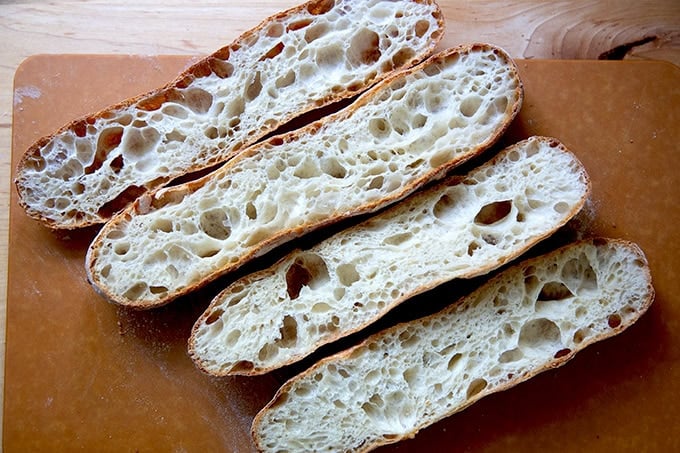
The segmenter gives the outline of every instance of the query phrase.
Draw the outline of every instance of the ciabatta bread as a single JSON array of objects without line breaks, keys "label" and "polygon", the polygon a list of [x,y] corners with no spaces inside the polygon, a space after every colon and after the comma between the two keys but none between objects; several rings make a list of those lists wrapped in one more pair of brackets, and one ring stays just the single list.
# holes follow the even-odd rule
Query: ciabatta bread
[{"label": "ciabatta bread", "polygon": [[215,172],[197,181],[161,190],[152,195],[142,197],[104,226],[89,248],[87,262],[90,281],[108,299],[127,306],[145,308],[161,305],[239,267],[244,263],[286,241],[319,227],[355,215],[372,212],[406,196],[429,181],[442,176],[454,166],[480,153],[496,142],[518,112],[522,98],[522,87],[515,64],[503,50],[484,44],[473,44],[447,50],[376,85],[343,110],[300,129],[253,146],[241,152]]},{"label": "ciabatta bread", "polygon": [[302,113],[357,94],[394,71],[417,63],[430,54],[443,34],[443,16],[435,2],[428,0],[401,0],[388,2],[372,0],[314,0],[272,16],[225,47],[194,64],[166,86],[76,120],[30,146],[18,166],[16,184],[22,206],[30,216],[55,229],[72,229],[105,222],[115,213],[144,193],[164,185],[174,178],[218,164]]},{"label": "ciabatta bread", "polygon": [[264,373],[302,358],[321,346],[369,325],[404,300],[454,278],[468,278],[484,274],[518,256],[535,243],[557,230],[581,209],[589,193],[589,182],[586,172],[576,157],[553,138],[533,137],[502,151],[491,161],[471,171],[464,177],[453,177],[423,192],[418,193],[362,223],[339,232],[309,249],[295,251],[268,269],[241,278],[216,297],[194,326],[189,342],[189,352],[198,367],[213,375]]},{"label": "ciabatta bread", "polygon": [[545,370],[561,366],[588,345],[619,333],[636,321],[652,303],[654,293],[645,256],[636,245],[623,241],[599,239],[578,243],[512,267],[494,277],[473,293],[435,315],[399,325],[377,334],[355,347],[320,361],[316,365],[285,383],[272,400],[254,419],[252,430],[257,447],[263,451],[365,451],[415,435],[421,429],[472,404],[484,396],[507,389]]}]

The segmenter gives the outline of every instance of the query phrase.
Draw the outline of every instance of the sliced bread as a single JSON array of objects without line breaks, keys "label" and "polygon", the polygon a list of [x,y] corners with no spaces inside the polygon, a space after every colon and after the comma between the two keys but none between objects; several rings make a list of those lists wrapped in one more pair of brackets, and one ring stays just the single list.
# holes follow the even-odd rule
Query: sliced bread
[{"label": "sliced bread", "polygon": [[89,248],[86,264],[90,280],[97,290],[110,300],[129,307],[148,308],[161,305],[239,267],[247,261],[272,249],[279,244],[317,228],[355,215],[372,212],[400,199],[459,164],[489,148],[503,134],[521,106],[523,91],[516,67],[508,55],[500,49],[484,44],[472,44],[453,48],[434,56],[417,66],[396,74],[367,91],[348,107],[296,131],[275,137],[242,151],[218,170],[199,180],[160,190],[139,200],[105,224]]},{"label": "sliced bread", "polygon": [[561,366],[588,345],[619,333],[636,321],[652,303],[654,294],[647,262],[641,250],[634,244],[618,240],[596,239],[578,243],[512,267],[495,276],[477,290],[437,314],[393,327],[369,338],[355,347],[320,361],[316,365],[285,383],[272,400],[254,419],[252,430],[257,447],[262,451],[366,451],[413,436],[421,429],[465,408],[487,395],[507,389],[545,370]]},{"label": "sliced bread", "polygon": [[538,241],[556,231],[581,209],[589,193],[589,179],[581,163],[554,138],[532,137],[502,151],[492,160],[461,177],[455,176],[425,191],[417,193],[362,223],[339,232],[309,249],[295,251],[268,269],[241,278],[218,295],[193,327],[188,350],[198,367],[212,375],[264,373],[302,358],[321,346],[369,325],[401,302],[448,280],[482,275],[516,257]]},{"label": "sliced bread", "polygon": [[166,86],[73,121],[52,134],[40,139],[28,149],[19,164],[15,181],[21,205],[30,216],[55,229],[72,229],[102,223],[141,195],[185,174],[207,168],[227,160],[241,149],[257,141],[291,119],[305,112],[357,94],[398,69],[409,67],[430,55],[443,33],[443,16],[435,2],[428,0],[401,0],[388,2],[371,0],[314,0],[272,16],[239,37],[231,44],[192,65]]}]

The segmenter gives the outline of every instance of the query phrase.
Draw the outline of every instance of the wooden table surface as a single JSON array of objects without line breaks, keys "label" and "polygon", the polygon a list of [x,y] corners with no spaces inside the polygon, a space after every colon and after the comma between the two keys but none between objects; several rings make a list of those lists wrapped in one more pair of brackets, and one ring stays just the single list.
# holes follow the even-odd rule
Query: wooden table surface
[{"label": "wooden table surface", "polygon": [[[20,63],[30,55],[46,53],[137,54],[148,55],[171,54],[204,55],[218,49],[269,15],[297,4],[298,0],[206,1],[165,0],[161,2],[139,0],[119,0],[114,3],[98,0],[56,1],[0,0],[0,40],[2,44],[0,68],[0,365],[4,362],[9,200],[10,196],[12,109],[17,100],[13,88],[13,76]],[[446,19],[447,30],[441,48],[472,41],[485,41],[501,46],[515,58],[565,59],[630,58],[665,60],[680,66],[680,3],[675,0],[561,1],[556,2],[492,0],[488,1],[438,0]]]}]

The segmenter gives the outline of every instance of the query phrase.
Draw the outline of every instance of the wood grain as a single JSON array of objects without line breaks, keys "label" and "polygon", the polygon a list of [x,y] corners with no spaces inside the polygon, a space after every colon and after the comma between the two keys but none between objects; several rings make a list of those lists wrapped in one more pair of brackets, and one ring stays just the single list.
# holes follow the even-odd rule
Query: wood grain
[{"label": "wood grain", "polygon": [[[8,221],[12,110],[20,107],[21,93],[13,92],[13,75],[22,61],[31,55],[45,53],[141,54],[145,55],[168,54],[203,55],[223,46],[270,14],[299,3],[295,0],[225,1],[201,1],[167,0],[162,3],[138,0],[121,0],[114,2],[81,0],[48,2],[0,1],[0,39],[3,57],[0,61],[0,198],[0,349],[0,360],[4,362],[4,330],[6,295]],[[649,1],[523,1],[509,2],[498,0],[475,2],[459,0],[439,0],[447,21],[447,31],[441,47],[469,41],[487,41],[503,47],[515,58],[568,59],[595,59],[607,54],[619,58],[636,58],[665,60],[680,65],[680,2],[673,0]]]}]

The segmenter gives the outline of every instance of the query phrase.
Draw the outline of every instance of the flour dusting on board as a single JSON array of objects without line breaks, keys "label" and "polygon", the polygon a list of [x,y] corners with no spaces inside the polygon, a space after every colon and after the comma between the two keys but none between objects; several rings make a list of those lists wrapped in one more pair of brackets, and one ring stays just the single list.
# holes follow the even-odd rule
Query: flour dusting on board
[{"label": "flour dusting on board", "polygon": [[42,93],[38,87],[31,85],[19,87],[14,90],[14,99],[13,103],[15,106],[21,104],[26,97],[33,99],[39,99]]}]

